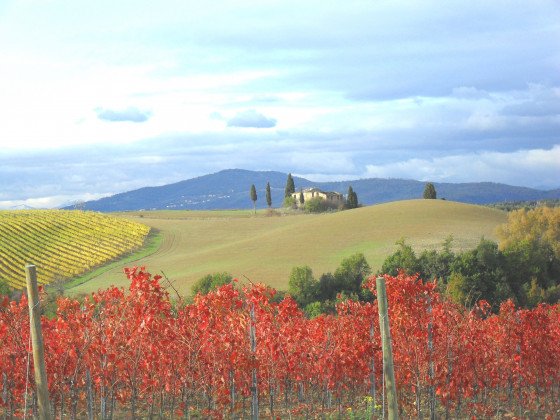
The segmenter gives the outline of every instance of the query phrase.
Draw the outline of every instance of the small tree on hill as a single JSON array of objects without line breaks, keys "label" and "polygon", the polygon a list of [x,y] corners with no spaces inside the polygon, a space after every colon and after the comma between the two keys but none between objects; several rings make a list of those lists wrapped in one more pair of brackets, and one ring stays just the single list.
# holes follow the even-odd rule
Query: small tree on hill
[{"label": "small tree on hill", "polygon": [[425,187],[423,194],[423,198],[426,199],[436,199],[436,191],[434,186],[432,183],[428,182]]},{"label": "small tree on hill", "polygon": [[254,212],[256,215],[256,209],[257,193],[254,184],[252,184],[251,187],[250,195],[252,202],[253,200],[254,206]]},{"label": "small tree on hill", "polygon": [[268,207],[271,207],[272,203],[271,195],[271,191],[269,182],[267,182],[266,191],[266,200]]},{"label": "small tree on hill", "polygon": [[295,194],[295,185],[290,172],[288,175],[286,186],[285,189],[285,198],[290,197],[291,197],[294,192]]},{"label": "small tree on hill", "polygon": [[303,195],[303,191],[300,187],[299,201],[301,206],[304,206],[305,202],[304,193]]}]

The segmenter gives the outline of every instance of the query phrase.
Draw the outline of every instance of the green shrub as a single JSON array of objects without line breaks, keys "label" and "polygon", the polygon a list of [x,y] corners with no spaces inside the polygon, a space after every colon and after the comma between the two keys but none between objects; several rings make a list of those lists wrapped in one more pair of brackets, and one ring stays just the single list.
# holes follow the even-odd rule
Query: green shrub
[{"label": "green shrub", "polygon": [[0,295],[9,295],[10,291],[11,291],[7,281],[8,280],[0,279]]},{"label": "green shrub", "polygon": [[295,202],[295,200],[292,196],[288,196],[287,198],[286,196],[283,202],[283,207],[290,208],[297,208],[297,206]]},{"label": "green shrub", "polygon": [[192,285],[191,290],[193,295],[197,295],[199,293],[202,295],[208,294],[211,290],[212,291],[217,287],[231,283],[233,279],[232,275],[226,272],[219,273],[209,274],[199,279],[196,283]]},{"label": "green shrub", "polygon": [[327,211],[329,207],[326,201],[323,199],[319,197],[315,197],[310,199],[305,202],[305,209],[307,212],[314,213],[319,213]]}]

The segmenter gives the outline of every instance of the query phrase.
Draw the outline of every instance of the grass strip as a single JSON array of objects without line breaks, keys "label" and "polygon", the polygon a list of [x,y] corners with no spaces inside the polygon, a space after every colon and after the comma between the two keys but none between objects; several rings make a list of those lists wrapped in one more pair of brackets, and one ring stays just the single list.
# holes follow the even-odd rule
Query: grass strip
[{"label": "grass strip", "polygon": [[136,251],[126,256],[111,263],[98,268],[90,272],[83,276],[74,279],[64,285],[64,289],[70,289],[76,286],[83,284],[92,279],[99,276],[123,263],[127,263],[136,261],[153,254],[160,248],[163,240],[163,232],[156,229],[152,228],[146,240],[145,245]]}]

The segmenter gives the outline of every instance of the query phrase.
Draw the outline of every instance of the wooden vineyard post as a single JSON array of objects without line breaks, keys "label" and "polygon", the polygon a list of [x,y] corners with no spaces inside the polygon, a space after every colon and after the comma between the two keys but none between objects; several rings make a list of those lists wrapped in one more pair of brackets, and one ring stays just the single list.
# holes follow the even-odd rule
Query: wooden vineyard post
[{"label": "wooden vineyard post", "polygon": [[[252,396],[251,420],[258,420],[259,416],[258,386],[257,374],[257,370],[255,366],[253,366],[252,375],[251,398]],[[250,333],[251,347],[251,351],[253,363],[255,363],[256,347],[255,315],[254,306],[254,302],[250,311],[251,322]]]},{"label": "wooden vineyard post", "polygon": [[434,380],[433,344],[433,314],[431,304],[431,298],[429,294],[427,297],[427,305],[428,303],[427,311],[429,315],[428,332],[428,340],[429,362],[429,377],[430,381],[429,386],[429,400],[430,416],[430,420],[436,420],[436,402]]},{"label": "wooden vineyard post", "polygon": [[398,408],[396,388],[394,373],[392,349],[389,325],[386,288],[384,277],[376,277],[377,294],[380,328],[382,340],[383,363],[384,369],[384,379],[387,391],[388,413],[389,420],[398,420]]},{"label": "wooden vineyard post", "polygon": [[[370,376],[370,389],[371,405],[372,409],[371,411],[374,416],[375,416],[375,405],[376,407],[375,394],[376,391],[375,386],[375,358],[372,354],[371,365],[371,370],[372,372]],[[374,329],[373,325],[371,325],[370,330],[370,336],[373,342],[374,336]]]},{"label": "wooden vineyard post", "polygon": [[29,300],[28,301],[30,316],[30,324],[36,387],[37,391],[39,420],[50,420],[50,405],[48,388],[44,352],[44,348],[41,323],[41,317],[39,305],[39,300],[36,271],[35,265],[26,265],[25,268],[27,287]]}]

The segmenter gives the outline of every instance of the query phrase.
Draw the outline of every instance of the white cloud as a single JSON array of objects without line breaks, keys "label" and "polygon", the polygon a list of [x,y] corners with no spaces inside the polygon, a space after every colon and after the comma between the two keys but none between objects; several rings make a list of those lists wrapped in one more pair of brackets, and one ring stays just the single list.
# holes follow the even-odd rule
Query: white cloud
[{"label": "white cloud", "polygon": [[230,127],[255,128],[272,128],[276,126],[277,120],[273,118],[269,118],[260,113],[253,109],[248,109],[250,110],[241,111],[237,113],[234,117],[227,119],[227,126]]},{"label": "white cloud", "polygon": [[99,108],[94,109],[99,119],[104,121],[113,122],[123,122],[127,121],[132,122],[139,123],[147,121],[152,115],[152,110],[145,110],[141,111],[136,107],[130,106],[125,109],[121,110],[113,110],[109,109]]}]

